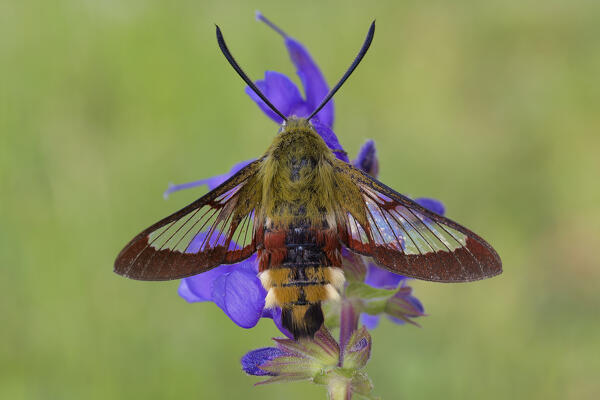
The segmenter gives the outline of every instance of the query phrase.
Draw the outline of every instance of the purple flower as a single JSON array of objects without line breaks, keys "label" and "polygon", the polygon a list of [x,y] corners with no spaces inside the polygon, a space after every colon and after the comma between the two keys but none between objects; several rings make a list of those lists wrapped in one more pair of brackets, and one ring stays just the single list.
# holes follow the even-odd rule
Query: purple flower
[{"label": "purple flower", "polygon": [[363,327],[354,331],[342,349],[327,329],[323,328],[316,333],[313,340],[273,339],[278,347],[269,347],[252,350],[241,358],[242,369],[249,375],[267,377],[267,379],[256,384],[265,384],[306,380],[328,387],[329,398],[351,398],[353,393],[362,398],[373,398],[371,394],[373,386],[364,369],[371,355],[372,339],[367,330]]},{"label": "purple flower", "polygon": [[[329,92],[329,87],[322,73],[306,49],[301,43],[290,37],[258,12],[256,16],[257,20],[264,22],[282,36],[290,58],[296,68],[296,72],[300,79],[305,92],[305,97],[302,96],[297,86],[284,74],[273,71],[266,71],[263,80],[259,80],[254,83],[276,108],[286,117],[294,115],[300,117],[308,117],[317,107]],[[335,151],[336,156],[342,160],[348,162],[347,156],[332,129],[334,121],[334,105],[332,99],[311,120],[313,127],[331,149]],[[272,111],[250,88],[246,87],[246,92],[257,104],[268,117],[279,124],[283,122],[281,118]]]},{"label": "purple flower", "polygon": [[[396,312],[387,312],[389,320],[397,324],[403,324],[407,322],[417,325],[409,318],[414,318],[425,315],[423,306],[419,299],[412,295],[412,289],[406,284],[410,278],[390,272],[370,263],[368,267],[367,275],[365,281],[369,285],[376,288],[389,289],[399,289],[393,298]],[[374,329],[379,324],[380,316],[361,313],[361,323],[369,329]]]},{"label": "purple flower", "polygon": [[189,302],[200,302],[211,301],[221,308],[230,319],[242,328],[252,328],[257,324],[263,314],[266,292],[257,277],[257,268],[256,255],[240,263],[232,265],[223,265],[206,272],[182,280],[178,291],[179,295]]},{"label": "purple flower", "polygon": [[[338,344],[327,329],[323,328],[315,333],[313,341],[304,340],[300,342],[290,338],[274,338],[277,347],[269,347],[252,350],[241,358],[242,370],[251,375],[276,377],[260,383],[268,383],[289,380],[308,380],[327,369],[336,367],[340,359],[340,349]],[[370,337],[367,332],[363,331],[362,336],[356,335],[352,344],[356,345],[361,339],[365,339],[365,346],[356,346],[355,353],[358,357],[367,359],[370,354]],[[365,358],[364,353],[368,353]]]}]

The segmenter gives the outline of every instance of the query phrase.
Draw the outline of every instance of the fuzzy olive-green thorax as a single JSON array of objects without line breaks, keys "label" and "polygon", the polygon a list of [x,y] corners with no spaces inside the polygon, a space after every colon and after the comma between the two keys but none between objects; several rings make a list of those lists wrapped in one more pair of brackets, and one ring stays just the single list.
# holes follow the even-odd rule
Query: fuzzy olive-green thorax
[{"label": "fuzzy olive-green thorax", "polygon": [[262,184],[262,211],[273,223],[285,226],[298,221],[306,221],[315,227],[321,226],[328,216],[336,216],[339,210],[340,191],[349,191],[359,199],[358,190],[350,180],[344,182],[345,175],[335,173],[335,165],[340,162],[308,121],[302,118],[290,117],[265,154],[260,173]]}]

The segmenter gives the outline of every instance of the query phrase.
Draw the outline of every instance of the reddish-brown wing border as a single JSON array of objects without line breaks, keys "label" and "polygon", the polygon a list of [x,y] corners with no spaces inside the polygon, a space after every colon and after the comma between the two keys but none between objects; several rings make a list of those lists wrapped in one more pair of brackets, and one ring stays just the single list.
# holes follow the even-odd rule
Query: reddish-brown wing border
[{"label": "reddish-brown wing border", "polygon": [[[178,279],[204,272],[219,265],[237,263],[250,256],[256,251],[256,238],[253,234],[251,243],[243,248],[234,250],[229,249],[229,244],[232,239],[231,235],[235,229],[233,227],[226,242],[216,246],[206,246],[204,250],[196,253],[176,251],[168,249],[156,249],[150,245],[149,238],[152,233],[172,223],[205,206],[209,205],[218,212],[228,204],[215,205],[214,199],[239,186],[236,192],[237,194],[258,171],[262,162],[262,158],[247,165],[218,187],[187,206],[147,228],[131,240],[115,259],[114,270],[117,274],[136,280],[167,280]],[[208,231],[212,227],[206,227]]]},{"label": "reddish-brown wing border", "polygon": [[483,239],[472,231],[453,221],[428,210],[412,200],[402,195],[358,169],[348,164],[340,162],[336,166],[337,172],[349,174],[364,196],[369,196],[361,186],[365,186],[374,191],[382,194],[403,206],[444,226],[452,228],[466,236],[465,244],[451,251],[447,249],[420,254],[407,254],[401,250],[401,246],[388,246],[376,243],[371,232],[378,228],[374,226],[362,227],[368,239],[368,243],[363,243],[351,240],[347,224],[356,224],[358,218],[350,220],[351,216],[347,216],[346,220],[347,226],[339,232],[342,242],[350,249],[360,254],[372,257],[381,266],[395,273],[424,280],[443,282],[468,282],[492,277],[502,272],[502,262],[496,251]]}]

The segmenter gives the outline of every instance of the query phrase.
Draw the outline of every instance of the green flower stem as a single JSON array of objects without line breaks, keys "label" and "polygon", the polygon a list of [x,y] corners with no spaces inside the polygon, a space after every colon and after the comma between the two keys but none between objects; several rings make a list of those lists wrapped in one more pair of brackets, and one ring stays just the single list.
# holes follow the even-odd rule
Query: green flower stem
[{"label": "green flower stem", "polygon": [[353,333],[358,329],[358,318],[359,316],[351,300],[347,299],[343,299],[341,303],[340,320],[340,338],[339,342],[340,348],[340,357],[338,366],[342,367],[344,358],[344,349]]},{"label": "green flower stem", "polygon": [[351,400],[352,396],[351,385],[349,381],[345,379],[332,379],[328,386],[328,394],[329,400]]}]

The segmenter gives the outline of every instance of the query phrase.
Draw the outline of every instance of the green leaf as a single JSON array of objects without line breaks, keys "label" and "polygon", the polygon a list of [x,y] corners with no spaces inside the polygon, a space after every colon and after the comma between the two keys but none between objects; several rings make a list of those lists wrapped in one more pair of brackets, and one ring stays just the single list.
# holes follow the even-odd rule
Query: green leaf
[{"label": "green leaf", "polygon": [[339,328],[340,324],[340,301],[326,301],[322,303],[322,307],[325,318],[324,324],[329,330]]}]

